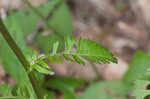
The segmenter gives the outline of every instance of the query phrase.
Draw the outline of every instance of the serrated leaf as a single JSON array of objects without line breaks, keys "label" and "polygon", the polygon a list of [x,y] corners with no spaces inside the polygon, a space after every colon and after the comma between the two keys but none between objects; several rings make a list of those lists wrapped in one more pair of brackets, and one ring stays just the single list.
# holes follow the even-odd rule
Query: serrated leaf
[{"label": "serrated leaf", "polygon": [[105,63],[109,63],[110,61],[116,63],[117,63],[117,59],[114,57],[112,53],[111,53],[106,49],[99,44],[93,41],[84,39],[80,39],[78,45],[77,49],[75,54],[80,56],[88,60],[89,61],[99,63],[103,63],[101,62]]},{"label": "serrated leaf", "polygon": [[[68,38],[66,40],[65,46],[65,50],[63,52],[59,53],[56,54],[59,56],[64,56],[64,60],[65,58],[66,60],[74,62],[74,61],[80,64],[86,65],[85,64],[85,63],[82,58],[83,58],[91,62],[98,63],[108,63],[112,62],[117,63],[117,59],[113,56],[113,54],[99,44],[93,41],[84,39],[80,39],[78,42],[77,48],[73,48],[76,46],[74,46],[76,42],[75,41],[77,40]],[[56,56],[49,56],[48,58],[52,64],[53,63],[56,62],[57,64],[57,61],[56,61],[52,58]],[[72,58],[70,57],[68,56],[72,56]]]},{"label": "serrated leaf", "polygon": [[53,56],[48,56],[48,58],[51,64],[55,63],[60,64],[58,63],[62,63],[62,59],[57,55]]},{"label": "serrated leaf", "polygon": [[85,65],[85,62],[81,60],[78,56],[72,55],[75,61],[79,64]]},{"label": "serrated leaf", "polygon": [[64,59],[66,59],[68,61],[74,62],[74,60],[67,55],[63,54]]}]

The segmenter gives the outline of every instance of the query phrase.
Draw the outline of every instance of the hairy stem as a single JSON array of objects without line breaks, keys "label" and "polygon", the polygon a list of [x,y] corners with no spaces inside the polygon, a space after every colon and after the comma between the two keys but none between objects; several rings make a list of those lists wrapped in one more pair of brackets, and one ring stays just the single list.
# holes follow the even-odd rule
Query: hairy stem
[{"label": "hairy stem", "polygon": [[[0,31],[4,39],[5,39],[9,46],[13,51],[22,65],[26,71],[27,73],[29,66],[30,68],[30,64],[25,57],[21,50],[17,45],[14,40],[11,36],[4,24],[1,18],[0,19]],[[37,97],[37,99],[43,99],[43,95],[42,97],[38,84],[38,82],[36,82],[36,80],[35,76],[33,72],[32,72],[28,75],[30,80],[35,93]]]}]

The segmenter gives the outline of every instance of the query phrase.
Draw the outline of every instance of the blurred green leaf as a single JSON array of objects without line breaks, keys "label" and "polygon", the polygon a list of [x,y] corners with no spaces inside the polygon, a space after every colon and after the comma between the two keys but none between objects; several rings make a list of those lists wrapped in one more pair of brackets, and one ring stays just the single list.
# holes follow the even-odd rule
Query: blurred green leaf
[{"label": "blurred green leaf", "polygon": [[[52,45],[57,41],[58,41],[60,46],[59,45],[58,51],[62,50],[64,47],[64,38],[61,38],[67,36],[67,35],[71,35],[73,32],[73,28],[72,19],[70,13],[70,12],[67,6],[63,1],[62,3],[58,8],[55,12],[54,10],[53,16],[48,20],[50,25],[50,29],[55,32],[57,32],[57,35],[56,33],[50,34],[46,36],[44,36],[41,34],[38,35],[35,41],[38,44],[39,48],[47,54],[51,52],[53,47]],[[43,7],[39,8],[39,10],[45,18],[47,17],[49,13],[59,0],[52,0],[50,1],[45,5]],[[61,35],[62,37],[58,36]],[[45,43],[46,42],[48,43]]]},{"label": "blurred green leaf", "polygon": [[52,91],[47,91],[45,96],[44,99],[56,99],[56,94]]},{"label": "blurred green leaf", "polygon": [[63,49],[61,48],[64,48],[64,42],[55,34],[47,35],[47,36],[40,34],[39,34],[36,39],[35,42],[38,46],[40,49],[41,50],[46,54],[47,54],[51,53],[53,48],[53,44],[56,42],[59,42],[58,52],[59,52]]},{"label": "blurred green leaf", "polygon": [[83,86],[84,82],[83,81],[71,78],[67,78],[55,77],[56,78],[52,78],[48,80],[45,84],[46,87],[56,89],[61,91],[64,95],[64,99],[76,99],[75,89],[79,88],[79,87]]},{"label": "blurred green leaf", "polygon": [[99,82],[91,84],[91,86],[89,86],[86,90],[78,99],[126,99],[125,97],[128,93],[129,88],[127,87],[129,86],[125,86],[124,83],[120,82]]},{"label": "blurred green leaf", "polygon": [[[65,3],[63,1],[62,4],[59,5],[58,9],[55,10],[52,17],[49,19],[49,23],[51,27],[52,30],[56,30],[57,32],[58,33],[63,36],[71,35],[73,32],[73,27],[71,15],[69,9]],[[48,1],[50,2],[45,5],[44,6],[41,10],[46,12],[46,11],[50,11],[46,14],[48,15],[48,14],[52,9],[55,5],[57,3],[61,1],[59,0],[51,0],[53,1]]]},{"label": "blurred green leaf", "polygon": [[123,79],[124,82],[128,83],[132,83],[139,78],[145,74],[147,70],[150,66],[150,57],[147,53],[141,52],[136,52],[135,56],[134,56],[132,61],[131,62],[130,67],[129,65],[129,69],[126,73]]},{"label": "blurred green leaf", "polygon": [[146,99],[144,98],[148,95],[150,95],[150,90],[144,89],[144,87],[148,86],[150,83],[150,81],[144,80],[135,80],[137,81],[133,84],[135,84],[134,87],[136,90],[135,89],[134,94],[136,98],[137,99]]},{"label": "blurred green leaf", "polygon": [[[9,14],[8,19],[12,19],[16,21],[15,22],[19,25],[20,29],[21,31],[22,29],[23,35],[24,37],[28,37],[27,36],[35,31],[37,27],[38,22],[38,18],[36,14],[34,14],[31,10],[29,11],[26,9],[22,9],[16,12],[10,11],[10,16]],[[12,24],[11,21],[8,21],[7,24]]]},{"label": "blurred green leaf", "polygon": [[11,89],[12,89],[9,85],[3,84],[5,85],[1,85],[0,88],[0,95],[5,96],[11,96]]}]

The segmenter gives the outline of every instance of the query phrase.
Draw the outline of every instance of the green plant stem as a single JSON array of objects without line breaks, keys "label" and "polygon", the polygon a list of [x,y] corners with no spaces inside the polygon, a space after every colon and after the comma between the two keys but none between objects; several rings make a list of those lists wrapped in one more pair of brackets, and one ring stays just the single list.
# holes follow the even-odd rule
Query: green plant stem
[{"label": "green plant stem", "polygon": [[[55,9],[57,9],[60,4],[63,0],[58,1],[52,10],[52,11],[46,19],[41,13],[39,13],[41,12],[37,10],[28,0],[24,0],[24,3],[27,4],[27,5],[34,13],[38,15],[40,19],[44,22],[46,26],[50,29],[51,27],[48,20],[47,19],[51,18],[53,13]],[[58,30],[53,29],[51,30],[58,35],[61,39],[65,38],[56,31]],[[61,2],[60,3],[60,1],[61,1]]]},{"label": "green plant stem", "polygon": [[[0,19],[0,31],[4,39],[5,39],[9,46],[13,51],[22,65],[26,71],[27,73],[29,66],[30,68],[30,64],[26,59],[20,48],[19,48],[11,36],[4,24],[1,18]],[[43,96],[41,94],[38,84],[38,82],[36,82],[36,80],[35,76],[33,72],[29,73],[31,74],[28,74],[30,80],[33,88],[37,97],[37,99],[44,99],[42,98]]]}]

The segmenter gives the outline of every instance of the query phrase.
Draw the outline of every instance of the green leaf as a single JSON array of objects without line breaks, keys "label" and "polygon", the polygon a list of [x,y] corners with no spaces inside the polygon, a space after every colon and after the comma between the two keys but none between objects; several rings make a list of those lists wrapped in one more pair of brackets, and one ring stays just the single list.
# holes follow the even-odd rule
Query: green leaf
[{"label": "green leaf", "polygon": [[[70,35],[73,33],[73,27],[71,15],[69,9],[65,3],[63,1],[62,3],[54,13],[51,19],[49,19],[49,23],[50,25],[52,30],[56,30],[59,34],[63,36]],[[43,9],[43,10],[47,9],[47,10],[51,11],[53,6],[58,2],[60,2],[60,0],[54,0],[50,1],[47,5],[44,6],[48,6]]]},{"label": "green leaf", "polygon": [[132,61],[129,67],[129,69],[126,73],[123,79],[124,82],[128,83],[132,83],[139,78],[145,74],[147,70],[150,66],[150,57],[147,53],[141,52],[136,52],[135,56],[134,56]]},{"label": "green leaf", "polygon": [[51,71],[38,65],[39,64],[34,64],[30,67],[30,71],[32,71],[34,69],[41,73],[49,75],[54,75],[54,72]]},{"label": "green leaf", "polygon": [[6,84],[0,86],[0,95],[4,96],[8,95],[6,96],[11,96],[11,87],[8,85],[4,85]]},{"label": "green leaf", "polygon": [[54,55],[52,56],[56,55],[59,45],[59,42],[55,42],[53,45],[52,55]]},{"label": "green leaf", "polygon": [[[15,91],[18,91],[18,93],[15,94],[13,93],[14,90],[9,85],[3,85],[0,87],[0,95],[2,95],[2,96],[0,96],[0,99],[10,99],[11,98],[11,99],[27,99],[27,96],[29,96],[29,94],[28,95],[26,94],[28,92],[27,89],[25,90],[24,88],[25,88],[25,86],[24,87],[23,86],[19,86],[19,83],[18,86]],[[30,97],[28,97],[29,99]],[[22,96],[22,95],[24,95]],[[23,93],[23,94],[22,94]]]},{"label": "green leaf", "polygon": [[126,99],[125,97],[128,93],[128,86],[124,85],[124,83],[120,82],[96,82],[98,83],[94,83],[86,89],[86,91],[77,99]]},{"label": "green leaf", "polygon": [[[77,48],[75,48],[76,46],[75,47],[76,42],[75,42],[76,40],[74,38],[70,39],[72,38],[67,38],[65,42],[65,49],[64,51],[60,53],[55,53],[57,52],[58,44],[59,43],[54,44],[53,53],[48,56],[48,58],[51,64],[52,63],[58,63],[62,61],[63,60],[59,57],[63,56],[67,61],[77,62],[77,63],[85,65],[85,61],[84,63],[83,58],[91,62],[98,63],[108,63],[112,62],[117,63],[117,59],[113,56],[113,54],[99,44],[93,41],[84,39],[80,39],[78,42]],[[71,56],[73,57],[68,57]]]},{"label": "green leaf", "polygon": [[59,42],[59,46],[57,50],[57,52],[63,51],[62,50],[64,47],[64,41],[63,41],[55,34],[51,34],[46,36],[41,34],[39,34],[35,40],[35,44],[37,44],[40,50],[41,50],[45,53],[43,54],[50,54],[52,52],[53,48],[53,44],[57,42]]},{"label": "green leaf", "polygon": [[103,62],[104,63],[109,63],[110,61],[116,63],[117,63],[117,59],[114,57],[112,53],[111,53],[106,49],[99,44],[93,41],[84,39],[80,39],[78,45],[75,55],[81,56],[82,57],[88,60],[89,61],[99,63]]},{"label": "green leaf", "polygon": [[64,59],[66,59],[68,61],[74,62],[74,60],[68,56],[64,54],[63,55]]},{"label": "green leaf", "polygon": [[[55,31],[60,35],[63,37],[70,35],[69,36],[73,33],[73,25],[72,20],[69,9],[68,9],[67,5],[63,2],[62,3],[58,8],[53,14],[53,15],[48,21],[50,25],[50,29],[53,31]],[[57,41],[58,41],[60,46],[59,45],[58,51],[61,51],[64,47],[64,39],[59,37],[57,34],[54,33],[46,36],[44,36],[40,34],[37,36],[35,41],[38,45],[41,50],[44,51],[45,54],[47,54],[51,52],[53,48],[54,47],[50,45],[52,45]],[[58,0],[52,0],[50,1],[45,5],[43,7],[39,8],[39,10],[45,18],[49,15],[48,14],[56,4],[56,3],[60,1]],[[49,43],[44,43],[47,42]]]},{"label": "green leaf", "polygon": [[150,90],[147,90],[142,87],[144,87],[150,84],[150,81],[142,80],[136,80],[135,85],[134,86],[136,90],[135,90],[134,94],[136,98],[137,99],[143,99],[148,95],[150,95]]},{"label": "green leaf", "polygon": [[75,45],[76,41],[74,38],[70,38],[69,36],[65,38],[65,52],[63,53],[68,54],[69,54],[74,45]]},{"label": "green leaf", "polygon": [[62,63],[62,59],[57,55],[53,56],[48,56],[48,58],[50,62],[50,64],[58,64]]},{"label": "green leaf", "polygon": [[45,86],[48,86],[46,87],[51,88],[59,90],[62,92],[63,92],[64,96],[64,99],[76,99],[75,90],[76,89],[81,87],[82,85],[83,87],[84,82],[83,81],[71,78],[67,78],[55,77],[56,78],[52,78],[48,80],[45,84]]},{"label": "green leaf", "polygon": [[44,61],[45,57],[46,56],[43,55],[39,56],[40,57],[36,60],[35,60],[37,64],[40,64],[40,66],[45,68],[50,69],[50,66]]},{"label": "green leaf", "polygon": [[[22,9],[16,12],[10,11],[10,16],[9,14],[8,18],[13,18],[14,22],[15,22],[19,25],[20,29],[21,31],[22,29],[23,35],[24,37],[28,37],[27,36],[35,31],[37,27],[38,21],[38,17],[30,10],[31,11],[27,11],[26,9]],[[8,21],[8,24],[11,24],[11,21]]]},{"label": "green leaf", "polygon": [[52,91],[47,91],[45,96],[44,99],[56,99],[56,94]]},{"label": "green leaf", "polygon": [[24,99],[30,98],[30,95],[27,89],[26,85],[25,85],[21,83],[17,84],[16,88],[17,87],[15,91],[16,92],[16,96],[20,96],[24,97]]},{"label": "green leaf", "polygon": [[[84,61],[83,61],[78,57],[81,57],[91,62],[100,63],[108,63],[112,62],[117,63],[117,59],[114,57],[112,53],[111,53],[106,49],[99,44],[93,41],[84,39],[80,39],[78,42],[77,48],[76,49],[72,47],[76,46],[75,45],[75,41],[77,40],[73,39],[67,38],[69,39],[66,39],[65,47],[65,51],[63,52],[63,56],[66,55],[64,58],[69,59],[67,60],[71,60],[71,58],[65,57],[68,55],[72,55],[75,61],[80,64],[85,64]],[[68,45],[70,44],[71,46]]]},{"label": "green leaf", "polygon": [[85,62],[81,60],[78,56],[72,55],[75,61],[80,64],[85,65]]}]

